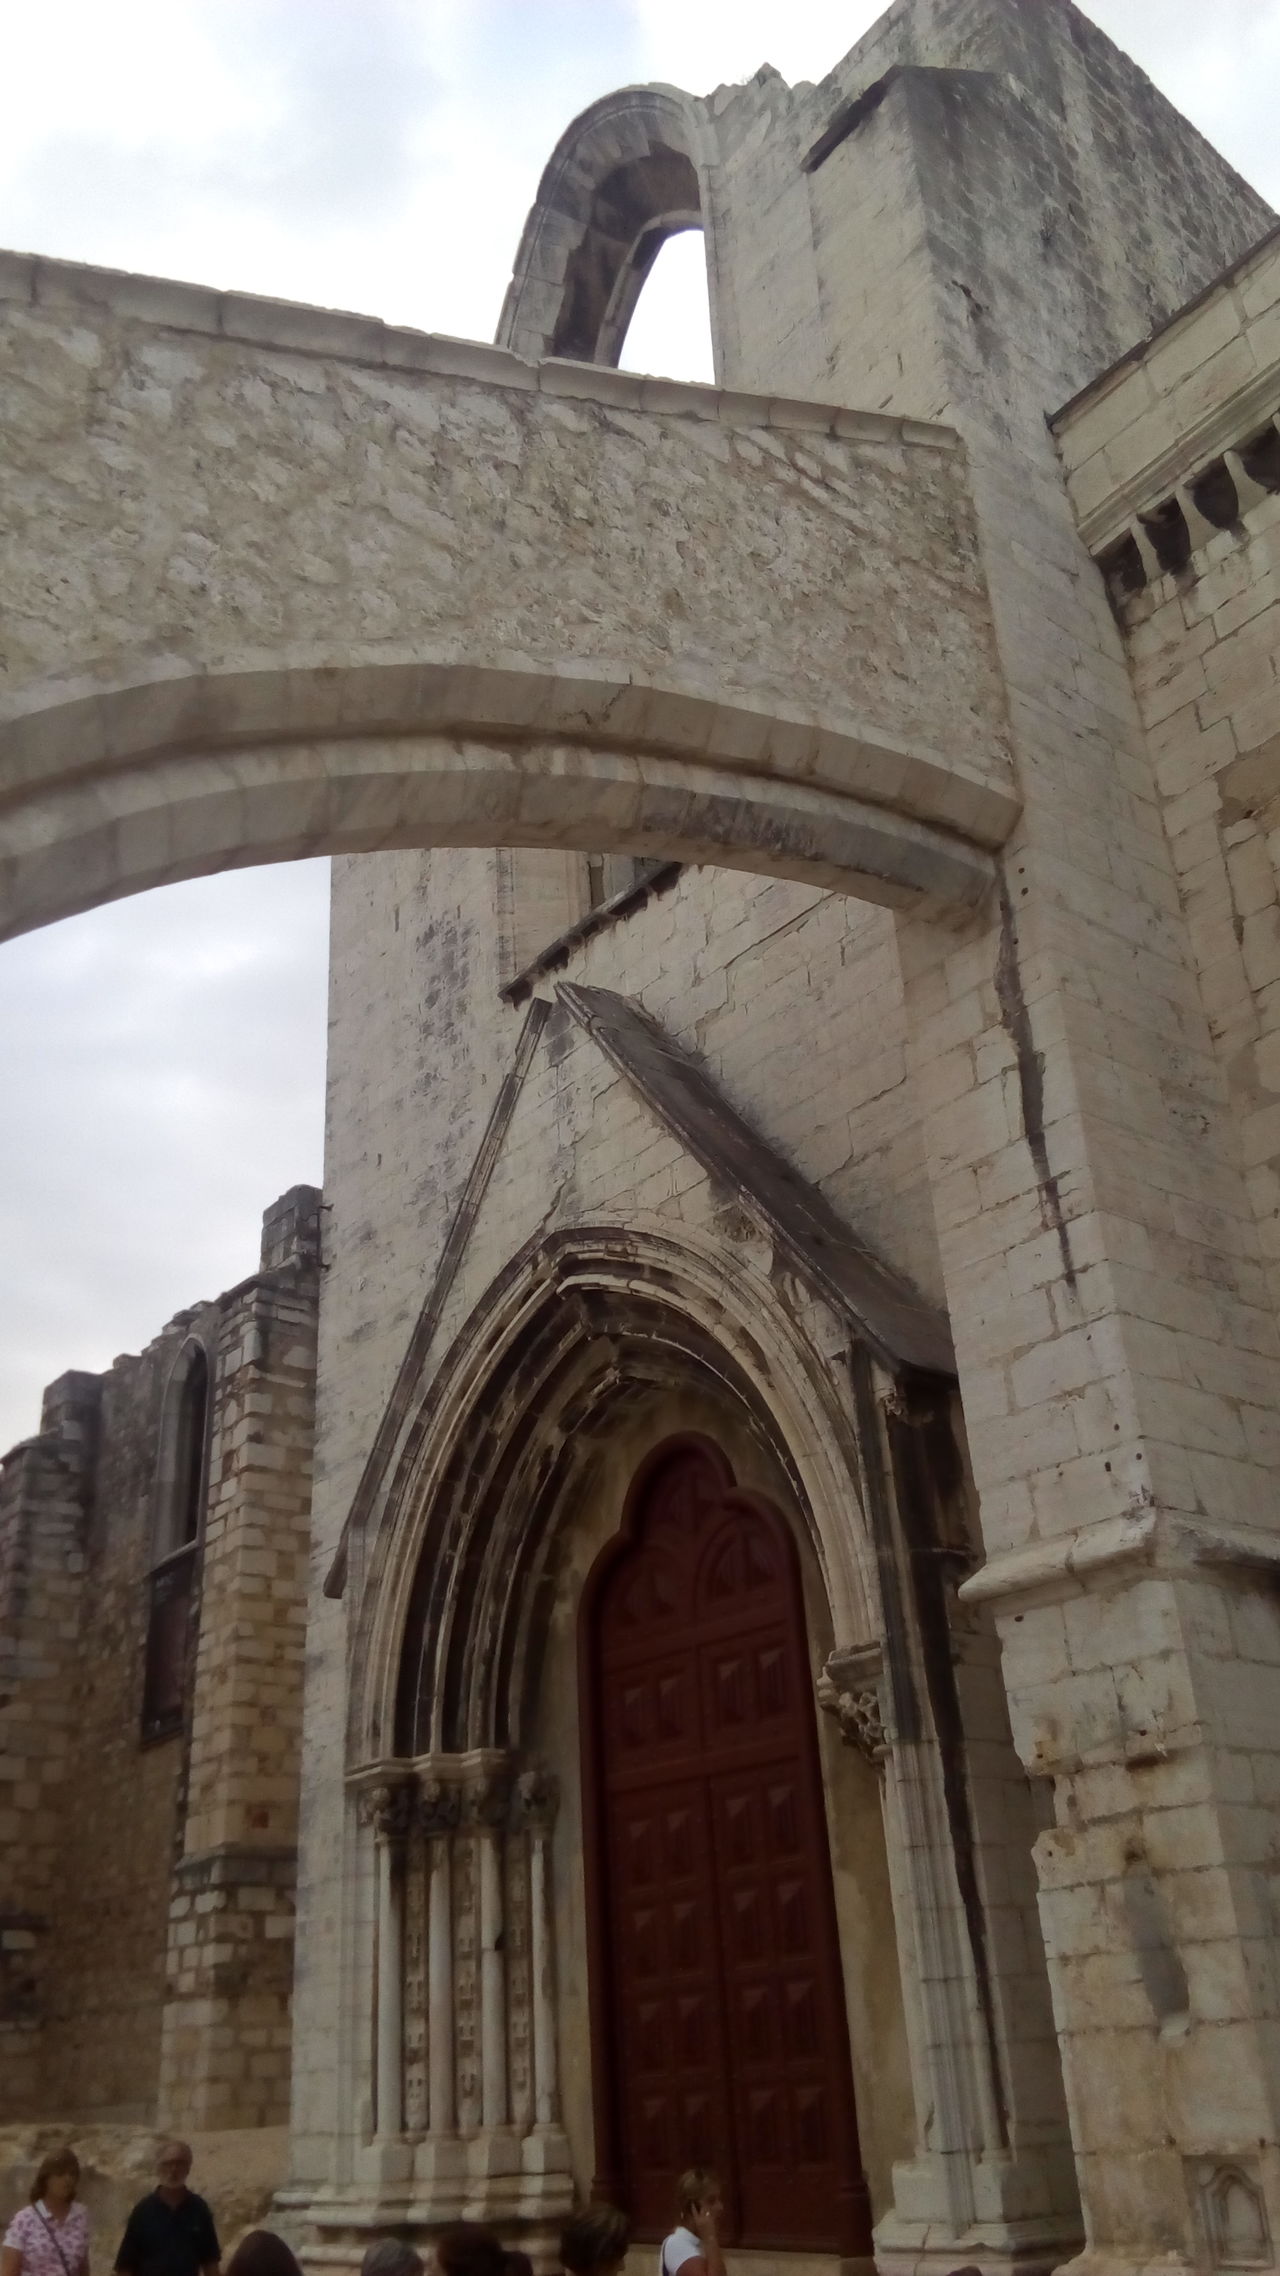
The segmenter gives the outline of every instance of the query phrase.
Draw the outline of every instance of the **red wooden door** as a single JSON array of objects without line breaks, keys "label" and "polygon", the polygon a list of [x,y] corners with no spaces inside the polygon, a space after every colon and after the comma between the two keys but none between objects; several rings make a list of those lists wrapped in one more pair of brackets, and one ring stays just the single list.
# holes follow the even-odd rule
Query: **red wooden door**
[{"label": "red wooden door", "polygon": [[638,2229],[657,2234],[671,2223],[673,2180],[689,2164],[714,2164],[726,2185],[729,2242],[870,2253],[869,2214],[858,2149],[801,1594],[794,1550],[780,1518],[735,1487],[713,1450],[685,1444],[659,1463],[643,1487],[626,1540],[593,1600],[592,1666],[600,1846],[597,1932],[611,2088],[606,2114],[617,2184]]}]

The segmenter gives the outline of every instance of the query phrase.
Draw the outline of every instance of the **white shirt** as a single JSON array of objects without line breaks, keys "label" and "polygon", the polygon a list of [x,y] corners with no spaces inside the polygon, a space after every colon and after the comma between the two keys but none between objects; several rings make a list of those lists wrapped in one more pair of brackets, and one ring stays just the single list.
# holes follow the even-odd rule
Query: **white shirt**
[{"label": "white shirt", "polygon": [[703,2256],[703,2244],[696,2234],[686,2227],[678,2225],[664,2240],[661,2250],[658,2276],[679,2276],[679,2271],[688,2260]]}]

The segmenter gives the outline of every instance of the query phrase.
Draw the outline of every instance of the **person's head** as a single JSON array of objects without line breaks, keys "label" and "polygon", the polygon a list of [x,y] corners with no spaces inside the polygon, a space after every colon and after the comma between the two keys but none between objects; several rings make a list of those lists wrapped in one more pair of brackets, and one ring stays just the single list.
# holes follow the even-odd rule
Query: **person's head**
[{"label": "person's head", "polygon": [[504,2276],[534,2276],[533,2264],[529,2254],[517,2248],[511,2248],[506,2251],[504,2257]]},{"label": "person's head", "polygon": [[64,2145],[46,2153],[39,2163],[30,2191],[30,2201],[34,2204],[42,2201],[52,2207],[60,2208],[71,2204],[77,2192],[80,2175],[79,2161],[69,2146]]},{"label": "person's head", "polygon": [[566,2223],[560,2242],[560,2259],[569,2276],[613,2276],[625,2259],[630,2238],[630,2228],[627,2216],[617,2209],[606,2205],[595,2205]]},{"label": "person's head", "polygon": [[361,2265],[361,2276],[424,2276],[424,2263],[420,2254],[408,2243],[400,2239],[384,2238],[370,2245],[364,2254]]},{"label": "person's head", "polygon": [[719,2177],[713,2169],[703,2166],[694,2166],[680,2175],[676,2188],[676,2211],[678,2220],[683,2223],[696,2211],[723,2211],[723,2196]]},{"label": "person's head", "polygon": [[299,2265],[290,2248],[278,2234],[261,2229],[248,2232],[240,2241],[226,2266],[225,2276],[301,2276]]},{"label": "person's head", "polygon": [[178,2139],[169,2139],[162,2143],[156,2156],[156,2170],[159,2189],[167,2193],[178,2193],[185,2189],[192,2165],[192,2151],[187,2143]]},{"label": "person's head", "polygon": [[438,2276],[504,2276],[506,2255],[501,2242],[493,2231],[479,2223],[461,2221],[445,2226],[433,2241],[433,2264]]}]

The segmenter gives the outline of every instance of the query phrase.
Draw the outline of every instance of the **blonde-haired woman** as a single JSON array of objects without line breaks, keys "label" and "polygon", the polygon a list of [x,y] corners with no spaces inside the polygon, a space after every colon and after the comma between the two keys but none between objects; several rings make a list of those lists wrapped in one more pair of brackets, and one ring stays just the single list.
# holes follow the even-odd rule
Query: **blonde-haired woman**
[{"label": "blonde-haired woman", "polygon": [[677,2224],[664,2240],[660,2251],[658,2276],[727,2276],[719,2234],[719,2223],[725,2209],[720,2181],[713,2169],[698,2166],[686,2170],[676,2185]]},{"label": "blonde-haired woman", "polygon": [[85,2208],[76,2201],[80,2175],[79,2162],[68,2146],[47,2153],[40,2162],[30,2191],[30,2202],[11,2219],[0,2248],[0,2276],[89,2276],[89,2230]]}]

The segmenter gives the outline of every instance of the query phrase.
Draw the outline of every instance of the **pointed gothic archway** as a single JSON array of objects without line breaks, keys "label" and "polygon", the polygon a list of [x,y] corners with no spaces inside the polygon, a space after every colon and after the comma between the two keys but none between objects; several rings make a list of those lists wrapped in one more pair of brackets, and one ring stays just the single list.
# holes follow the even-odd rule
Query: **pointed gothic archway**
[{"label": "pointed gothic archway", "polygon": [[683,1439],[657,1448],[635,1480],[621,1534],[604,1552],[582,1601],[583,1714],[597,2151],[603,2191],[624,2203],[642,2232],[658,2235],[668,2223],[673,2176],[688,2164],[711,2164],[725,2181],[730,2243],[871,2257],[870,2204],[861,2164],[801,1588],[794,1546],[783,1519],[759,1497],[738,1492],[730,1465],[709,1441]]}]

